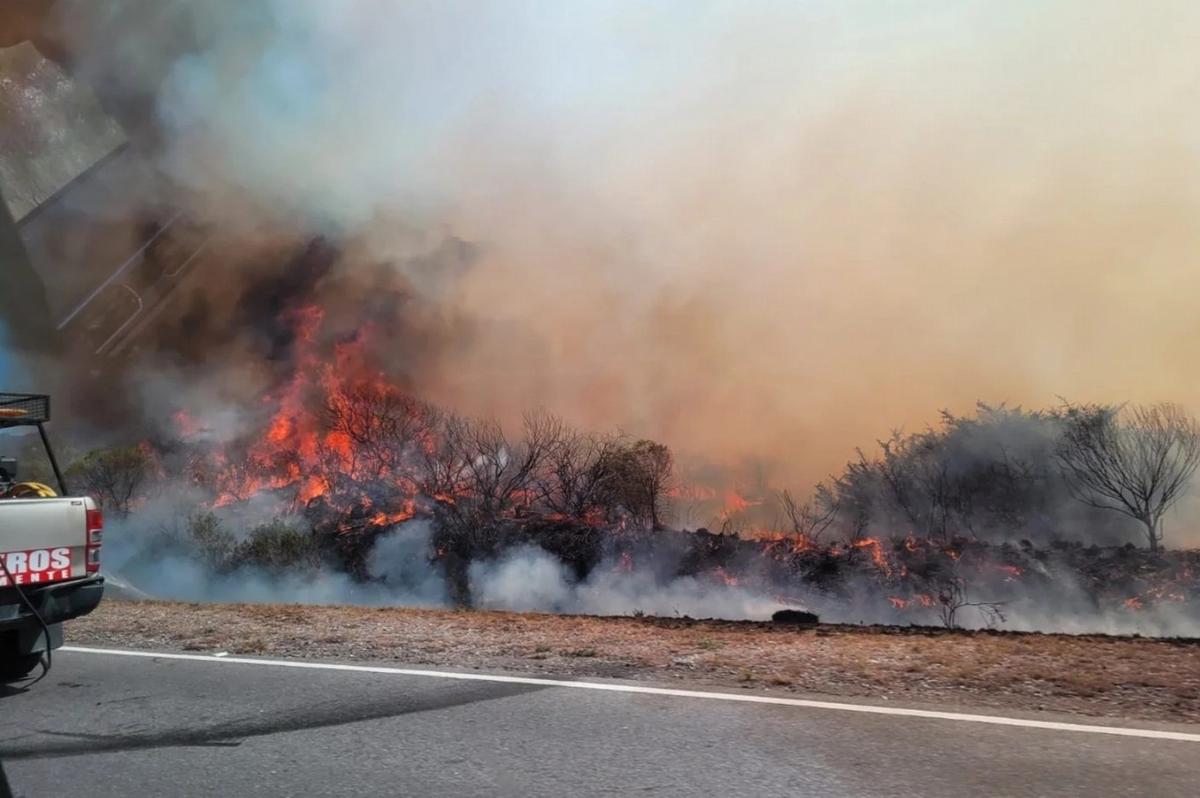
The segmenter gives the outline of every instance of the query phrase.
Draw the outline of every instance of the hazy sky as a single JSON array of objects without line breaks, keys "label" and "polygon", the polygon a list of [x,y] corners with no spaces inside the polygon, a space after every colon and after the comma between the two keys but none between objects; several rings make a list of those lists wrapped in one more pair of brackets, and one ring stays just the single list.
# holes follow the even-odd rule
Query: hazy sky
[{"label": "hazy sky", "polygon": [[585,423],[622,426],[719,459],[758,453],[788,462],[795,480],[814,480],[894,426],[920,427],[942,407],[965,411],[978,399],[1042,406],[1057,400],[1176,400],[1200,408],[1197,355],[1200,231],[1200,5],[1190,2],[748,2],[329,2],[280,0],[259,4],[195,3],[208,44],[200,55],[146,69],[164,84],[164,115],[175,145],[166,167],[207,196],[216,215],[235,194],[241,219],[247,202],[270,214],[292,213],[360,240],[375,257],[399,258],[446,234],[478,243],[481,260],[452,296],[453,311],[474,319],[479,333],[459,343],[425,382],[428,394],[468,411],[507,414],[538,403]]}]

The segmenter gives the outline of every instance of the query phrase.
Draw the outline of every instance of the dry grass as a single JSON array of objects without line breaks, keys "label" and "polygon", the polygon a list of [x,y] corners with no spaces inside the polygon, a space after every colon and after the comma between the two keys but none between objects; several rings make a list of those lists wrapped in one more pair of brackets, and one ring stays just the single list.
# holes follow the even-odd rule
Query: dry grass
[{"label": "dry grass", "polygon": [[89,616],[66,626],[71,643],[168,650],[215,651],[283,657],[372,660],[460,669],[475,668],[567,677],[610,677],[784,692],[869,697],[910,702],[1033,710],[1169,721],[1200,722],[1200,642],[1107,637],[947,631],[928,629],[827,626],[804,630],[759,623],[647,618],[616,618],[389,608],[190,604],[109,600]]}]

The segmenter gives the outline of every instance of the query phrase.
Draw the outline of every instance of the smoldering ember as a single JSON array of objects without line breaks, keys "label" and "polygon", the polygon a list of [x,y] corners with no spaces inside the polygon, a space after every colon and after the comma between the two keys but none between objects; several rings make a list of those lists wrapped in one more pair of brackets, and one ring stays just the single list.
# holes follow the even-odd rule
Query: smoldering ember
[{"label": "smoldering ember", "polygon": [[[185,394],[165,422],[140,437],[88,451],[73,460],[69,480],[101,501],[110,518],[108,566],[125,589],[162,598],[463,606],[558,612],[764,619],[783,609],[803,609],[831,621],[1174,636],[1200,636],[1200,550],[1173,550],[1162,516],[1185,493],[1200,456],[1200,429],[1175,406],[1121,407],[1064,403],[1045,412],[981,404],[969,417],[945,413],[939,426],[914,434],[894,433],[807,494],[766,484],[746,486],[728,474],[679,463],[664,443],[573,428],[547,411],[530,411],[519,430],[446,412],[421,400],[378,366],[388,330],[370,323],[350,333],[328,331],[322,306],[298,303],[273,315],[273,385],[230,430],[220,408],[189,405]],[[707,518],[688,528],[680,518]]]}]

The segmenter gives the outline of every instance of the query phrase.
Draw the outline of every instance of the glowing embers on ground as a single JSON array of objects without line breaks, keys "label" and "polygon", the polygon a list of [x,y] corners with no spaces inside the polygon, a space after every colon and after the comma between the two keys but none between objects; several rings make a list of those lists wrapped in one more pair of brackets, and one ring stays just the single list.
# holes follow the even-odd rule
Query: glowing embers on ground
[{"label": "glowing embers on ground", "polygon": [[1129,610],[1141,610],[1162,603],[1181,603],[1189,601],[1189,589],[1194,589],[1195,581],[1195,571],[1189,564],[1183,564],[1165,574],[1159,574],[1148,580],[1148,584],[1136,595],[1130,597],[1124,601],[1123,606]]},{"label": "glowing embers on ground", "polygon": [[738,577],[732,575],[723,567],[718,566],[714,571],[715,575],[721,583],[727,586],[734,587],[738,586],[740,581]]},{"label": "glowing embers on ground", "polygon": [[929,609],[933,608],[937,605],[937,601],[933,596],[926,594],[917,594],[910,598],[904,598],[897,596],[889,596],[888,600],[894,609],[907,609],[913,606],[917,606]]}]

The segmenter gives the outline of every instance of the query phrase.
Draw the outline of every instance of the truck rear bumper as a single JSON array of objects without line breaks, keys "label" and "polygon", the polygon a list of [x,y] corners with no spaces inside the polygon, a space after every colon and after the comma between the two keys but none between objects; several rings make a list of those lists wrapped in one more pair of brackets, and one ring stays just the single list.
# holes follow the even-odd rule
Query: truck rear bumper
[{"label": "truck rear bumper", "polygon": [[[47,624],[55,624],[88,614],[98,606],[104,591],[104,577],[96,575],[66,582],[25,589],[25,595]],[[13,589],[0,589],[0,631],[26,626],[30,624],[36,625],[37,621],[21,601]]]}]

